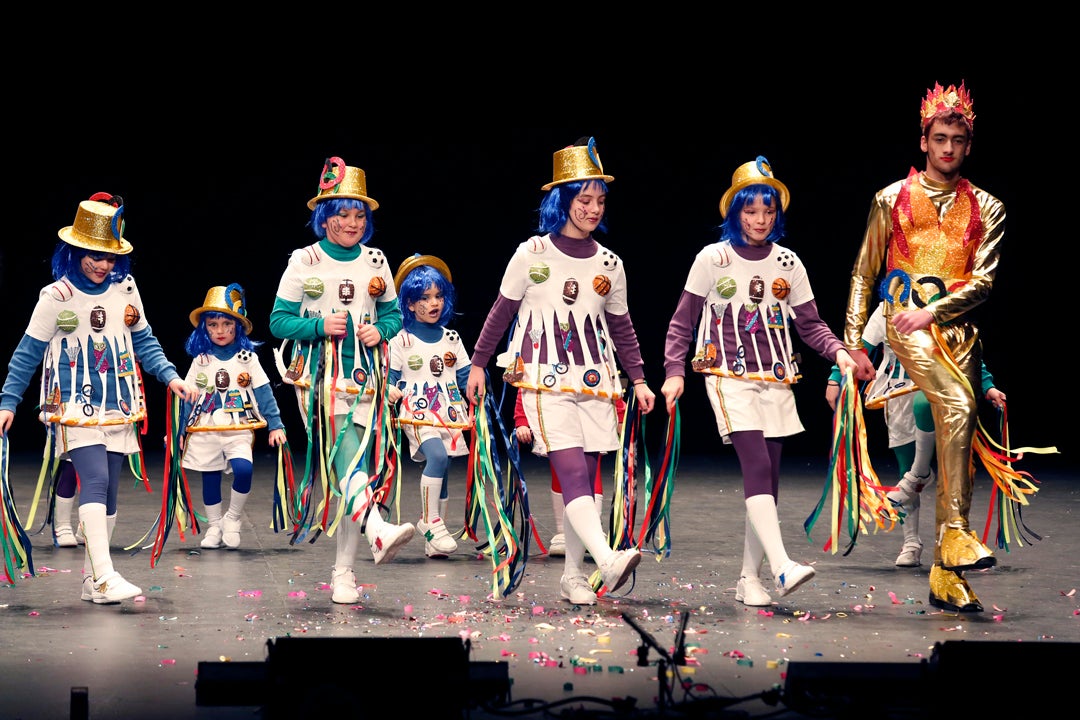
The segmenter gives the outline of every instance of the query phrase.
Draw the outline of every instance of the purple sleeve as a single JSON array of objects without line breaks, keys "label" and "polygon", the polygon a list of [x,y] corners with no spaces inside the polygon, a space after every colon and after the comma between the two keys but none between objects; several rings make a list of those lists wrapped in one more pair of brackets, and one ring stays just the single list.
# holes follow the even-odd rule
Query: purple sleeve
[{"label": "purple sleeve", "polygon": [[479,367],[486,367],[496,354],[499,342],[511,324],[521,304],[521,300],[511,300],[500,293],[488,314],[479,337],[474,345],[471,357],[472,364]]},{"label": "purple sleeve", "polygon": [[664,361],[665,377],[679,376],[685,377],[687,357],[695,334],[697,318],[700,318],[705,298],[683,289],[676,309],[671,319],[666,339]]},{"label": "purple sleeve", "polygon": [[625,314],[615,315],[605,312],[605,318],[619,362],[627,377],[632,382],[644,378],[644,365],[641,355],[639,342],[629,312]]},{"label": "purple sleeve", "polygon": [[792,308],[794,316],[794,324],[800,339],[824,358],[830,362],[835,362],[837,352],[845,346],[820,317],[818,311],[815,299]]}]

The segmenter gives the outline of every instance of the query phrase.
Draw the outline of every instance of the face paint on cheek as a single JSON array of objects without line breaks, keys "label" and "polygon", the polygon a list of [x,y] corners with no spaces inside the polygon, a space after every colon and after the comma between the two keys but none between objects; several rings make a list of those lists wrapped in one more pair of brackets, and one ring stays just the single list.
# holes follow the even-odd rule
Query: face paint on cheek
[{"label": "face paint on cheek", "polygon": [[337,217],[333,217],[329,221],[328,229],[335,233],[339,233],[341,230],[341,220]]}]

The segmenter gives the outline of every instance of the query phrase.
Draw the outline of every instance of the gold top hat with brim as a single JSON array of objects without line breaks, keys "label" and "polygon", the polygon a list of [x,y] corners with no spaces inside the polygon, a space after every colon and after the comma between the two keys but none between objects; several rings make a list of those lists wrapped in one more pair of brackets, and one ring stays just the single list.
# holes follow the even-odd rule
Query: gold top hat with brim
[{"label": "gold top hat with brim", "polygon": [[722,218],[726,216],[735,195],[739,191],[752,185],[762,184],[770,186],[777,190],[780,196],[782,209],[786,211],[790,198],[788,188],[773,176],[772,170],[766,158],[759,155],[755,160],[739,166],[733,174],[731,187],[722,196],[719,206]]},{"label": "gold top hat with brim", "polygon": [[577,144],[556,151],[553,155],[553,180],[540,188],[544,191],[550,190],[554,186],[576,181],[601,180],[609,183],[614,180],[613,176],[604,174],[603,166],[595,146],[595,139],[591,137],[586,139],[579,140]]},{"label": "gold top hat with brim", "polygon": [[368,204],[371,211],[378,208],[379,204],[367,195],[365,171],[357,167],[346,166],[344,161],[337,156],[326,159],[320,178],[318,195],[308,201],[307,205],[309,209],[314,210],[318,202],[332,199],[345,198],[360,200]]},{"label": "gold top hat with brim", "polygon": [[400,292],[401,286],[405,279],[412,270],[418,267],[427,265],[436,269],[448,282],[452,283],[452,277],[449,269],[445,262],[439,258],[431,255],[425,255],[416,254],[402,262],[397,271],[394,278],[395,290]]},{"label": "gold top hat with brim", "polygon": [[217,286],[210,288],[206,295],[203,305],[190,313],[189,318],[194,327],[198,327],[201,316],[204,312],[218,312],[229,316],[240,322],[248,336],[252,331],[252,324],[247,315],[244,292],[243,288],[235,283],[228,286]]},{"label": "gold top hat with brim", "polygon": [[58,232],[59,237],[65,242],[76,247],[99,252],[121,255],[130,253],[133,249],[132,245],[122,236],[124,227],[123,216],[123,206],[117,207],[110,204],[94,200],[85,200],[80,202],[73,225],[62,228]]}]

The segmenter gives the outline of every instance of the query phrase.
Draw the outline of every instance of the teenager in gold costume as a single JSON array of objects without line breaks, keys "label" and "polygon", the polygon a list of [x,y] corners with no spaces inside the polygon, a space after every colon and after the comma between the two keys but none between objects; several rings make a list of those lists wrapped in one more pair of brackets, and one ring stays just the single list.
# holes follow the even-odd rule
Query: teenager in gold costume
[{"label": "teenager in gold costume", "polygon": [[920,172],[912,168],[907,177],[880,190],[873,199],[862,244],[853,268],[847,307],[844,342],[849,352],[861,351],[863,327],[880,294],[885,300],[887,342],[905,369],[932,404],[938,463],[934,560],[929,577],[931,606],[956,612],[982,612],[982,606],[963,575],[965,570],[985,569],[997,564],[992,552],[969,527],[974,474],[973,439],[977,425],[977,396],[972,389],[980,387],[981,343],[971,312],[988,298],[993,282],[1005,229],[1004,203],[961,176],[960,169],[971,150],[974,118],[973,102],[963,83],[945,88],[936,83],[921,103],[921,149],[926,155],[926,168]]}]

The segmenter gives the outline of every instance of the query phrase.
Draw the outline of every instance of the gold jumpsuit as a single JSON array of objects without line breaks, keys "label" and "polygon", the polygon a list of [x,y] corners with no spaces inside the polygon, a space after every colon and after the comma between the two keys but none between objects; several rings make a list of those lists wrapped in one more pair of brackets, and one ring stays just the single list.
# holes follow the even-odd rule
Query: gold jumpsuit
[{"label": "gold jumpsuit", "polygon": [[[981,342],[969,312],[987,299],[999,261],[999,246],[1004,236],[1005,206],[996,198],[963,179],[949,184],[937,182],[912,169],[908,177],[879,191],[874,197],[861,247],[852,271],[844,334],[845,347],[852,352],[861,351],[863,327],[878,298],[879,280],[887,320],[900,311],[922,308],[930,312],[935,321],[925,329],[902,335],[887,321],[887,341],[904,368],[933,405],[938,465],[935,565],[952,571],[993,566],[992,552],[975,537],[968,524],[974,477],[972,443],[977,424],[976,390],[980,387]],[[935,573],[931,572],[931,591],[935,590]]]}]

